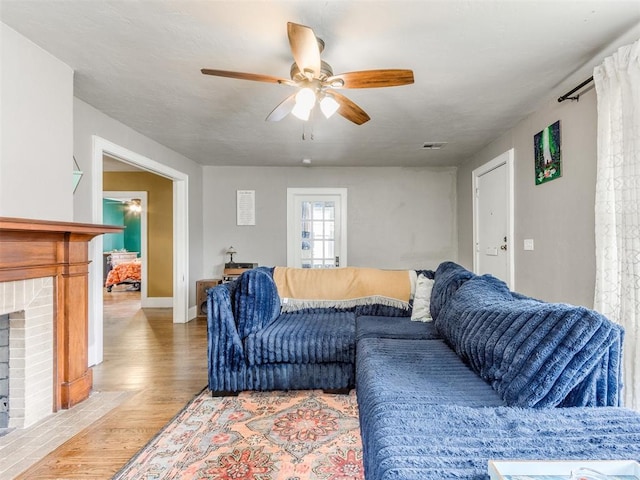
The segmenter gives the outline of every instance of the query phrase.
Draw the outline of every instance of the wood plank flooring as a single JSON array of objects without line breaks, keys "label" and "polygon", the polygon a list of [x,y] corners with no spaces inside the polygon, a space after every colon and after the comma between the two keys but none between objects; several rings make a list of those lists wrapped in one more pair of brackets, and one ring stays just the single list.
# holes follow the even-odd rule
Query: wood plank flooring
[{"label": "wood plank flooring", "polygon": [[172,324],[171,309],[139,309],[139,292],[114,292],[105,294],[104,337],[104,362],[93,368],[95,391],[129,391],[136,392],[130,399],[72,438],[19,476],[18,479],[109,479],[207,384],[206,341],[206,320],[197,319],[185,324]]}]

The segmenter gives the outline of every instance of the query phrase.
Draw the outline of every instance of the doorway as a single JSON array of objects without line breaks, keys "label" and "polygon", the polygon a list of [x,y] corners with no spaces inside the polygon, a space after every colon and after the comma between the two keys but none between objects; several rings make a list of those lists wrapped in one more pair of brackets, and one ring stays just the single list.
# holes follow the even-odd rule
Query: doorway
[{"label": "doorway", "polygon": [[[125,231],[119,234],[111,234],[103,235],[103,252],[105,263],[111,255],[107,252],[124,250],[124,251],[137,254],[137,260],[140,264],[139,294],[141,306],[147,306],[148,288],[148,260],[147,243],[148,239],[147,220],[148,204],[146,191],[103,191],[103,223],[108,224],[125,225]],[[115,216],[111,222],[108,217],[109,213]],[[107,276],[105,267],[105,281]]]},{"label": "doorway", "polygon": [[287,188],[287,266],[298,268],[332,268],[347,266],[347,188]]},{"label": "doorway", "polygon": [[[92,222],[98,224],[102,224],[102,184],[103,156],[107,155],[121,161],[171,180],[173,184],[173,271],[173,292],[172,303],[174,323],[186,323],[189,319],[188,310],[189,290],[188,285],[189,271],[188,266],[189,262],[188,247],[189,243],[188,226],[188,175],[97,136],[93,136],[92,161]],[[89,322],[89,364],[94,365],[101,362],[103,358],[103,275],[102,269],[103,245],[102,237],[98,236],[90,244],[90,257],[92,261],[90,272],[89,299],[90,303]]]},{"label": "doorway", "polygon": [[514,150],[512,149],[472,171],[473,225],[473,267],[475,274],[490,274],[506,282],[511,289],[515,289],[514,282],[514,196],[513,167]]}]

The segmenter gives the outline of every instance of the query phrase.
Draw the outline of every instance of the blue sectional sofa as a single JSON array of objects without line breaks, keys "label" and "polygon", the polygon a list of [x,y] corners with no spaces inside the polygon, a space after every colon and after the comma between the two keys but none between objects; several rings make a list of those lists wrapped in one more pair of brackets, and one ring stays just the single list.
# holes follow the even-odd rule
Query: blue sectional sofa
[{"label": "blue sectional sofa", "polygon": [[354,388],[355,382],[356,317],[370,315],[396,318],[403,316],[406,324],[410,323],[410,310],[377,303],[369,303],[346,308],[307,308],[287,313],[281,313],[281,302],[273,276],[274,268],[258,267],[242,274],[236,281],[218,286],[208,291],[208,369],[209,387],[212,392],[235,392],[245,390],[321,389],[340,390]]},{"label": "blue sectional sofa", "polygon": [[273,280],[273,269],[263,268],[244,273],[237,282],[220,286],[209,291],[209,388],[214,392],[222,391],[319,388],[330,389],[357,388],[366,480],[487,479],[487,461],[493,459],[640,459],[640,414],[620,407],[622,329],[590,309],[568,305],[545,303],[510,291],[503,282],[489,276],[477,276],[453,262],[445,262],[435,271],[431,302],[432,323],[411,322],[410,311],[379,305],[344,309],[328,308],[282,313]]}]

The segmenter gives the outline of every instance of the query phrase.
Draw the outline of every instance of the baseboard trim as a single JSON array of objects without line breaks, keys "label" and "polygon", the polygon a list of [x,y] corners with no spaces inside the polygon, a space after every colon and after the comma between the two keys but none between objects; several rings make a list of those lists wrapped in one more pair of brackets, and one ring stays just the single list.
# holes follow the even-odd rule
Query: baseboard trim
[{"label": "baseboard trim", "polygon": [[197,316],[197,306],[193,306],[188,309],[188,320],[190,321],[196,318]]},{"label": "baseboard trim", "polygon": [[173,297],[147,297],[141,304],[141,308],[173,308]]}]

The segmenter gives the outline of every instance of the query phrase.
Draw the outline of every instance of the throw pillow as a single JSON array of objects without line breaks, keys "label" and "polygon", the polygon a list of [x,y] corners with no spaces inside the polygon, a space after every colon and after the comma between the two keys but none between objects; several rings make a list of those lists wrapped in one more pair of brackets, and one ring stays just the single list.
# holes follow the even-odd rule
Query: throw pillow
[{"label": "throw pillow", "polygon": [[430,312],[430,304],[431,294],[434,282],[434,280],[427,278],[425,274],[420,274],[417,279],[415,296],[414,298],[411,319],[413,321],[419,321],[426,322],[433,321]]}]

